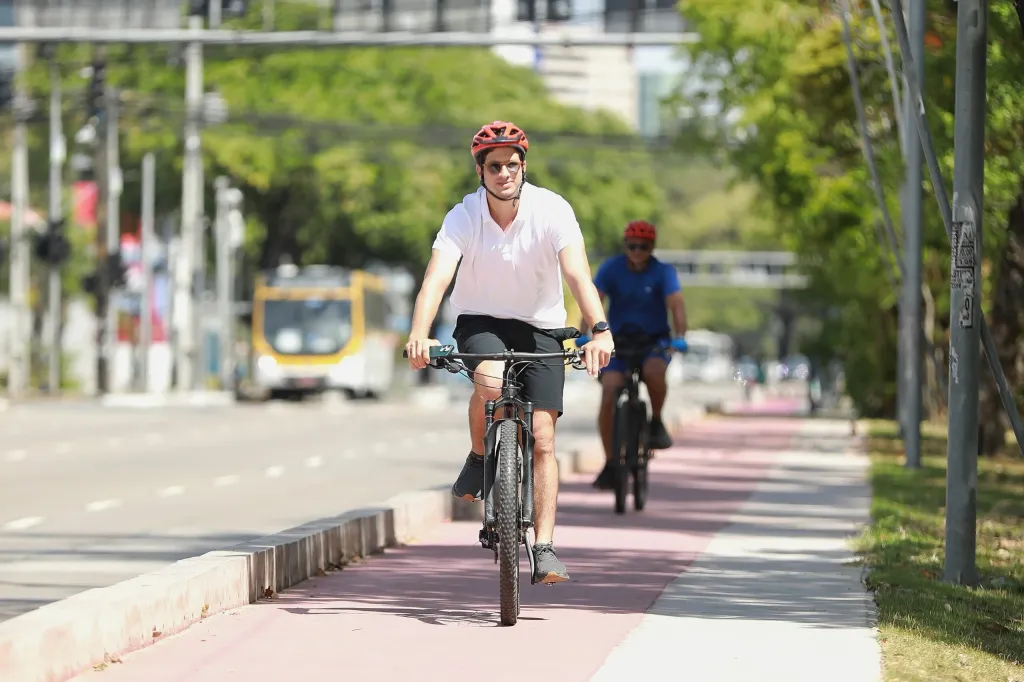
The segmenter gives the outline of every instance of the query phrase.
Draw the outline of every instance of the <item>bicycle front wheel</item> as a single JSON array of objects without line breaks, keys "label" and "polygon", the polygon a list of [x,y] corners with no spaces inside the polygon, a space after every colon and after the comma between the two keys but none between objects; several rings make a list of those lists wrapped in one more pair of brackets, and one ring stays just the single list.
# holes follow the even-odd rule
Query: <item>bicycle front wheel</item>
[{"label": "bicycle front wheel", "polygon": [[500,620],[502,625],[511,626],[517,623],[519,611],[519,551],[521,512],[520,492],[522,471],[516,424],[511,420],[502,422],[500,429],[500,440],[498,448],[498,470],[496,478],[497,494],[496,517],[498,540],[499,568]]}]

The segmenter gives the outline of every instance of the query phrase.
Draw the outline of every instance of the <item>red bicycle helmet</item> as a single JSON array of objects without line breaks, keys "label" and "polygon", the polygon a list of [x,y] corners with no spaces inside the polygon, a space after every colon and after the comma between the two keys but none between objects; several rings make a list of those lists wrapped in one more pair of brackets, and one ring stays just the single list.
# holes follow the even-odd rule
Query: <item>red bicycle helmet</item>
[{"label": "red bicycle helmet", "polygon": [[637,220],[629,222],[624,231],[624,239],[641,239],[648,240],[652,242],[656,241],[656,229],[654,225],[645,220]]},{"label": "red bicycle helmet", "polygon": [[504,147],[513,147],[519,150],[524,159],[529,147],[529,143],[525,132],[513,123],[501,121],[495,121],[485,125],[474,135],[471,148],[473,157],[478,159],[480,154],[488,150]]}]

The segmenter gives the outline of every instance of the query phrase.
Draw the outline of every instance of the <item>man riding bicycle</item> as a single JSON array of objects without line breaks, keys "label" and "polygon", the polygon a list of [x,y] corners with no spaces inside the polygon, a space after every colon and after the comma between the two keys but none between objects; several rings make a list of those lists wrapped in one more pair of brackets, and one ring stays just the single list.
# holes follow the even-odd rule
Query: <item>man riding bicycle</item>
[{"label": "man riding bicycle", "polygon": [[[667,311],[671,310],[676,341],[681,340],[687,331],[685,304],[675,269],[654,257],[652,253],[656,240],[656,227],[643,219],[628,223],[624,231],[624,253],[607,260],[599,269],[594,281],[602,301],[609,299],[609,318],[612,335],[618,340],[623,330],[631,328],[656,338],[669,338],[670,332]],[[627,369],[621,359],[614,357],[601,373],[602,395],[598,422],[607,463],[592,485],[597,488],[609,490],[612,486],[612,472],[608,462],[611,458],[614,407],[617,393],[625,383]],[[672,440],[662,420],[662,412],[667,395],[666,373],[670,355],[662,351],[652,351],[642,364],[642,379],[647,387],[652,409],[649,446],[653,449],[665,449],[672,446]]]},{"label": "man riding bicycle", "polygon": [[[598,293],[593,283],[582,232],[569,203],[557,194],[526,182],[528,141],[525,133],[512,123],[497,121],[483,126],[473,138],[471,149],[481,187],[448,212],[436,237],[420,291],[416,298],[406,350],[412,369],[423,369],[429,362],[429,346],[441,345],[428,335],[442,299],[458,268],[450,304],[457,317],[453,337],[462,353],[560,352],[563,339],[558,336],[566,324],[562,279],[563,275],[594,339],[583,348],[587,370],[593,377],[608,364],[614,346]],[[553,548],[558,475],[554,446],[555,421],[562,414],[565,367],[560,363],[530,363],[519,372],[523,398],[534,403],[535,580],[550,584],[569,579]],[[482,501],[484,470],[485,402],[499,399],[504,366],[502,361],[466,362],[475,387],[469,406],[471,450],[451,493],[468,501]]]}]

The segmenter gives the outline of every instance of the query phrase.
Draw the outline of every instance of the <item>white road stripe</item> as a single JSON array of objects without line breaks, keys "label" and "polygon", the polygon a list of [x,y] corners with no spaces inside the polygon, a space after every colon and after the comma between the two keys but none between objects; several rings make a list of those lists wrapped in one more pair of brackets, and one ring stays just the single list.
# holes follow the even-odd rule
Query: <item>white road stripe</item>
[{"label": "white road stripe", "polygon": [[319,456],[313,456],[306,459],[305,462],[306,466],[310,468],[317,468],[323,465],[323,458]]},{"label": "white road stripe", "polygon": [[21,530],[25,530],[39,524],[44,520],[43,517],[25,517],[10,521],[4,524],[4,529],[17,531]]},{"label": "white road stripe", "polygon": [[225,487],[230,486],[236,483],[240,480],[240,476],[231,474],[233,475],[225,475],[214,479],[214,485],[217,487]]},{"label": "white road stripe", "polygon": [[284,472],[284,467],[279,465],[268,467],[265,471],[265,476],[269,478],[276,478],[281,476]]},{"label": "white road stripe", "polygon": [[177,485],[173,485],[164,488],[158,491],[158,495],[161,497],[168,497],[177,496],[183,494],[185,490],[183,486]]},{"label": "white road stripe", "polygon": [[92,512],[96,512],[119,507],[122,505],[122,501],[118,499],[105,499],[92,502],[86,505],[86,511]]},{"label": "white road stripe", "polygon": [[11,450],[6,453],[5,456],[6,461],[11,462],[17,462],[22,461],[27,458],[27,452],[23,449],[17,449],[15,450]]},{"label": "white road stripe", "polygon": [[59,442],[55,447],[55,449],[58,454],[65,454],[69,453],[72,449],[72,444],[68,442]]}]

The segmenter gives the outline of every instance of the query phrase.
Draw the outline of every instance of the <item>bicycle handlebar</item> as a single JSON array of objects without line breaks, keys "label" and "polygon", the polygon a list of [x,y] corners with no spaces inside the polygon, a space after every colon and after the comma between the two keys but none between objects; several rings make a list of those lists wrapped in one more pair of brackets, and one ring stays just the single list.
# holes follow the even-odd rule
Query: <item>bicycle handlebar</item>
[{"label": "bicycle handlebar", "polygon": [[[446,344],[447,345],[433,346],[429,347],[429,356],[431,360],[441,359],[460,360],[458,359],[509,361],[514,362],[528,360],[555,359],[559,358],[563,359],[582,360],[582,352],[578,349],[564,349],[560,352],[546,353],[535,353],[511,351],[503,351],[499,353],[458,353],[454,345]],[[403,358],[408,358],[407,350],[403,349]]]}]

